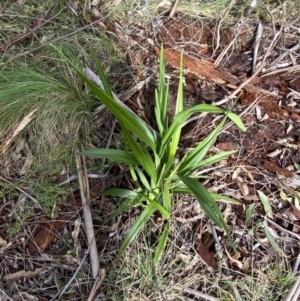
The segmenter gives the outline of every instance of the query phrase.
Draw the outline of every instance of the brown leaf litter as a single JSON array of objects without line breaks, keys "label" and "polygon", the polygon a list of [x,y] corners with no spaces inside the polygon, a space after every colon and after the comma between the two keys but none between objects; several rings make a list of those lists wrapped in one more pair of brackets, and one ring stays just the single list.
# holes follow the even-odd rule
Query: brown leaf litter
[{"label": "brown leaf litter", "polygon": [[[239,114],[250,108],[243,117],[247,130],[244,135],[235,127],[228,128],[221,133],[215,146],[221,150],[239,149],[237,156],[231,156],[224,164],[211,170],[205,183],[212,191],[222,181],[222,185],[216,191],[240,200],[244,206],[232,206],[220,204],[221,209],[225,212],[228,224],[238,244],[239,257],[235,257],[231,251],[226,235],[221,231],[217,232],[222,236],[221,241],[225,248],[231,273],[235,271],[246,273],[258,266],[268,265],[273,255],[268,246],[262,246],[259,253],[254,250],[254,238],[250,232],[250,227],[245,226],[245,211],[249,205],[255,204],[255,213],[254,220],[259,220],[264,214],[257,196],[257,189],[266,190],[268,195],[277,195],[281,182],[295,179],[296,172],[294,162],[300,163],[300,104],[295,95],[300,92],[299,84],[300,72],[298,68],[300,55],[299,48],[291,69],[280,70],[275,74],[270,71],[260,74],[242,88],[237,98],[238,102],[233,109],[235,113]],[[176,96],[181,53],[183,53],[183,66],[186,83],[184,95],[195,103],[201,103],[207,100],[216,103],[227,97],[248,79],[251,73],[251,38],[255,30],[251,26],[237,35],[228,29],[224,30],[220,33],[220,48],[225,49],[232,39],[236,39],[237,47],[220,62],[215,65],[216,57],[212,57],[216,27],[196,22],[189,24],[179,19],[156,18],[149,26],[131,25],[120,22],[104,25],[119,38],[120,45],[127,53],[128,62],[136,77],[124,88],[129,89],[136,85],[136,81],[146,81],[127,98],[134,110],[152,105],[153,89],[156,85],[157,59],[160,53],[160,45],[164,44],[164,53],[171,85],[171,92]],[[16,246],[26,253],[32,255],[46,255],[55,243],[55,237],[70,221],[74,220],[81,207],[80,193],[74,192],[63,204],[58,218],[52,220],[44,215],[31,221],[34,229],[32,237],[26,237],[26,243]],[[198,237],[192,245],[207,265],[215,271],[219,268],[213,238],[208,228],[206,218],[193,219],[201,214],[195,208],[187,209],[188,200],[181,209],[176,212],[178,219],[187,220],[189,225],[185,232]],[[297,244],[288,233],[299,231],[299,209],[276,197],[273,206],[277,211],[274,221],[279,224],[287,231],[279,243],[284,246],[288,257],[292,260],[295,253],[299,251]],[[213,116],[206,116],[189,124],[184,130],[184,147],[192,148],[200,140],[214,127]],[[13,261],[10,260],[6,269],[6,278],[14,281],[20,277],[30,278],[42,272],[42,267],[35,268],[32,264],[30,271],[19,265],[19,271],[13,271]],[[292,48],[298,40],[282,32],[279,43],[285,42],[285,48]],[[9,222],[9,208],[5,206],[4,198],[1,198],[3,205],[0,210],[1,221]],[[3,254],[9,254],[6,230],[1,232]],[[102,188],[103,183],[96,183],[92,189],[93,198],[97,198]],[[280,45],[270,55],[268,63],[278,57],[277,51],[281,52]],[[106,242],[113,239],[106,232],[102,244],[103,253],[106,249]],[[222,108],[231,108],[233,103],[230,98],[227,103],[222,104]],[[270,30],[265,38],[266,43],[270,42]],[[152,116],[143,110],[143,114],[150,120]],[[239,171],[233,178],[233,173],[238,167]],[[183,227],[181,222],[175,226]],[[199,262],[198,270],[203,268]],[[296,93],[290,94],[292,88]],[[282,186],[289,196],[291,194]],[[256,265],[250,266],[254,261]]]}]

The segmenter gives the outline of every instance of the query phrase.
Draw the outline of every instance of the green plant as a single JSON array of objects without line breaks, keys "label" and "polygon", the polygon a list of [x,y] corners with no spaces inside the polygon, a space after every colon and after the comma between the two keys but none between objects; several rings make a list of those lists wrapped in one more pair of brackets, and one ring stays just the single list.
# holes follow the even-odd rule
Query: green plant
[{"label": "green plant", "polygon": [[[252,233],[258,239],[259,236],[258,233],[260,229],[263,231],[266,236],[266,237],[273,248],[278,254],[284,256],[283,252],[280,248],[275,239],[277,235],[275,231],[268,225],[268,218],[273,219],[273,214],[271,204],[268,198],[263,192],[258,190],[257,192],[262,203],[263,208],[265,212],[265,215],[263,220],[258,220],[254,225],[253,230],[249,232]],[[246,225],[249,226],[253,223],[253,218],[255,214],[254,209],[254,203],[247,208],[246,213]]]},{"label": "green plant", "polygon": [[[243,132],[245,128],[239,117],[233,113],[208,104],[201,104],[185,109],[183,107],[183,77],[181,69],[175,114],[171,123],[168,119],[169,84],[165,82],[165,70],[163,50],[162,48],[160,60],[159,85],[155,95],[156,101],[155,114],[158,131],[154,130],[132,111],[115,101],[110,86],[93,50],[92,56],[96,64],[99,75],[104,87],[104,92],[84,75],[61,51],[57,49],[72,67],[76,69],[78,74],[118,120],[124,136],[125,150],[109,149],[93,149],[82,151],[81,155],[103,157],[121,164],[127,164],[129,168],[135,186],[134,190],[114,188],[106,190],[102,194],[124,198],[122,204],[110,215],[109,220],[135,205],[145,208],[129,231],[120,248],[118,258],[120,257],[126,248],[134,239],[153,214],[158,211],[165,220],[164,229],[159,239],[154,260],[154,264],[158,261],[167,242],[170,225],[169,221],[172,208],[172,194],[179,193],[189,193],[194,195],[209,218],[217,225],[226,231],[233,247],[234,245],[221,212],[215,200],[220,199],[234,203],[238,203],[229,198],[213,193],[209,193],[206,189],[197,179],[193,177],[193,173],[199,169],[215,163],[235,153],[235,150],[217,154],[205,159],[208,152],[214,143],[227,118],[231,119]],[[224,114],[224,118],[216,128],[190,152],[184,155],[182,159],[177,159],[181,129],[188,118],[193,114],[199,112]]]}]

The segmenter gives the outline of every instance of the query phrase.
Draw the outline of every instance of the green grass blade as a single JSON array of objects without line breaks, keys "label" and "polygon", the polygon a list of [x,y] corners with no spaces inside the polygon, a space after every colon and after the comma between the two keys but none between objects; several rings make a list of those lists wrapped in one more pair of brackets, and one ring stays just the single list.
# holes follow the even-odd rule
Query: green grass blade
[{"label": "green grass blade", "polygon": [[252,204],[247,208],[246,213],[246,226],[250,226],[251,225],[253,220],[254,214],[255,205],[253,204]]},{"label": "green grass blade", "polygon": [[118,163],[121,164],[127,164],[138,165],[139,161],[136,159],[134,155],[125,151],[113,149],[100,148],[102,149],[92,149],[83,151],[77,154],[81,155],[95,157],[105,158]]},{"label": "green grass blade", "polygon": [[[219,201],[224,203],[228,203],[236,205],[240,205],[242,204],[238,201],[229,197],[215,193],[211,193],[210,191],[210,194],[215,201]],[[189,188],[185,187],[177,187],[173,189],[172,192],[178,194],[192,194],[194,195]]]},{"label": "green grass blade", "polygon": [[168,239],[170,227],[170,223],[168,221],[167,223],[164,227],[164,229],[162,235],[160,237],[158,245],[156,251],[154,259],[154,264],[156,265],[160,259],[162,255],[166,245]]},{"label": "green grass blade", "polygon": [[142,228],[147,222],[151,216],[157,209],[154,204],[149,204],[141,214],[133,225],[130,229],[123,242],[119,250],[118,257],[117,255],[117,260],[119,260],[125,250],[138,234]]},{"label": "green grass blade", "polygon": [[169,83],[166,84],[165,79],[165,68],[164,55],[163,46],[161,46],[160,60],[159,71],[159,84],[158,89],[155,94],[156,99],[155,114],[158,127],[161,134],[167,129],[168,123],[168,107],[169,87]]},{"label": "green grass blade", "polygon": [[270,243],[276,252],[278,252],[280,255],[285,257],[286,256],[280,248],[276,242],[273,235],[270,230],[268,224],[266,220],[264,220],[263,224],[265,233]]},{"label": "green grass blade", "polygon": [[105,224],[120,214],[133,207],[134,206],[139,204],[140,202],[140,200],[138,199],[126,199],[120,206],[109,215],[107,219],[105,219],[104,224]]},{"label": "green grass blade", "polygon": [[200,205],[203,210],[212,221],[221,228],[223,228],[227,234],[231,245],[235,252],[237,252],[236,247],[230,234],[228,229],[221,211],[218,206],[216,202],[212,197],[208,191],[201,183],[196,180],[192,178],[178,175],[182,181],[190,190],[194,194]]}]

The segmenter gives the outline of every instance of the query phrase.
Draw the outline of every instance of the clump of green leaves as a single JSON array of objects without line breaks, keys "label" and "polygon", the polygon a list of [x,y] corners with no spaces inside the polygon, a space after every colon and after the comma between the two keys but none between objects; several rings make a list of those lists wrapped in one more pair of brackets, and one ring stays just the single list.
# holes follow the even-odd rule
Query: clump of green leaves
[{"label": "clump of green leaves", "polygon": [[[97,67],[98,73],[104,87],[104,92],[90,80],[66,56],[65,58],[72,67],[76,69],[77,73],[117,119],[121,127],[124,138],[125,150],[109,149],[92,149],[82,152],[83,155],[106,158],[115,162],[128,165],[135,186],[134,190],[114,188],[106,190],[103,194],[122,198],[124,202],[111,214],[110,219],[135,206],[140,206],[144,209],[129,231],[120,248],[118,257],[120,257],[154,213],[158,211],[165,220],[165,225],[158,242],[154,259],[155,264],[159,259],[167,242],[170,226],[170,215],[172,208],[172,194],[187,193],[194,195],[211,221],[227,232],[233,246],[234,246],[221,211],[216,203],[216,199],[222,199],[226,201],[235,202],[231,199],[217,194],[211,193],[193,176],[194,172],[217,162],[235,153],[235,150],[221,153],[205,158],[208,152],[214,143],[220,131],[228,118],[236,124],[241,130],[245,131],[245,127],[239,117],[235,114],[212,105],[202,104],[184,109],[183,90],[183,77],[181,69],[175,113],[171,123],[168,119],[169,85],[165,80],[165,74],[164,53],[162,48],[160,59],[159,85],[155,95],[156,101],[155,114],[158,131],[154,130],[132,111],[115,101],[108,81],[93,51],[92,55]],[[181,130],[185,122],[195,113],[200,112],[214,113],[224,115],[223,119],[215,129],[191,151],[178,161],[176,156],[178,152]]]}]

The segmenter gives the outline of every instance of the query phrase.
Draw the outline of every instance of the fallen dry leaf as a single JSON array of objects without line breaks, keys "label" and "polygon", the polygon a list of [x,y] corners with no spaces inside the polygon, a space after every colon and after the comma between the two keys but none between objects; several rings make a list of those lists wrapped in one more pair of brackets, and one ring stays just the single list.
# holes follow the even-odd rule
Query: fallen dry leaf
[{"label": "fallen dry leaf", "polygon": [[199,241],[196,243],[197,247],[197,252],[201,257],[208,265],[214,269],[214,271],[218,271],[218,265],[216,261],[216,259],[213,253],[210,253],[209,250],[202,242]]}]

